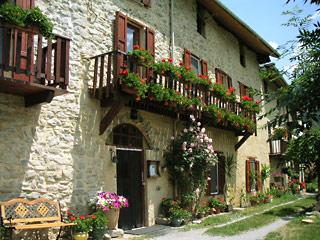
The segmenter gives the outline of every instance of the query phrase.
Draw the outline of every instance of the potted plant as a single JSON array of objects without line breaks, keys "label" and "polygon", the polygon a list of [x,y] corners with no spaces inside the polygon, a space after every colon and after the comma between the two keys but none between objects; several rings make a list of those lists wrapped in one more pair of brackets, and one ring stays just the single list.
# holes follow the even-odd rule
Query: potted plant
[{"label": "potted plant", "polygon": [[131,72],[127,69],[120,73],[120,77],[122,88],[123,91],[130,94],[135,94],[140,98],[144,98],[147,96],[145,95],[148,89],[148,85],[146,83],[146,79],[142,79],[139,75],[140,74]]},{"label": "potted plant", "polygon": [[209,209],[210,208],[206,206],[206,202],[203,202],[203,204],[199,206],[197,216],[199,218],[203,218]]},{"label": "potted plant", "polygon": [[94,198],[90,199],[90,204],[93,208],[95,210],[101,210],[107,215],[108,221],[108,229],[112,229],[116,228],[118,223],[120,211],[121,208],[125,207],[129,207],[128,201],[125,197],[121,196],[119,196],[115,193],[105,192],[98,192],[96,196]]},{"label": "potted plant", "polygon": [[72,236],[74,240],[84,240],[88,239],[89,235],[90,234],[87,234],[93,230],[92,219],[93,221],[92,215],[88,215],[87,218],[81,215],[77,216],[76,216],[70,212],[66,213],[68,214],[66,222],[73,223],[77,224],[71,227]]},{"label": "potted plant", "polygon": [[209,206],[209,208],[213,208],[215,210],[215,214],[220,214],[220,210],[221,202],[218,198],[213,197],[211,198],[210,199],[208,204]]},{"label": "potted plant", "polygon": [[36,27],[37,28],[36,32],[39,32],[47,38],[52,38],[53,36],[52,32],[53,28],[53,25],[48,19],[41,11],[38,7],[28,10],[24,10],[21,6],[5,3],[0,6],[1,21],[14,25],[18,27],[28,28],[32,28]]},{"label": "potted plant", "polygon": [[171,207],[169,210],[170,218],[169,216],[170,224],[175,227],[181,226],[182,222],[188,220],[191,216],[191,212],[189,210],[181,208],[177,208]]},{"label": "potted plant", "polygon": [[151,66],[154,62],[154,58],[150,52],[150,51],[143,48],[141,48],[141,50],[139,45],[135,45],[133,46],[134,50],[127,53],[129,57],[131,62],[136,63],[142,66],[147,67],[151,67]]},{"label": "potted plant", "polygon": [[107,229],[108,219],[106,215],[100,210],[99,210],[91,214],[92,218],[92,222],[93,230],[92,235],[94,240],[95,239],[102,240]]},{"label": "potted plant", "polygon": [[174,199],[170,198],[162,198],[161,207],[164,213],[165,218],[166,217],[170,217],[171,211],[170,213],[170,209],[176,209],[180,208],[180,201],[176,198],[178,197],[174,197]]}]

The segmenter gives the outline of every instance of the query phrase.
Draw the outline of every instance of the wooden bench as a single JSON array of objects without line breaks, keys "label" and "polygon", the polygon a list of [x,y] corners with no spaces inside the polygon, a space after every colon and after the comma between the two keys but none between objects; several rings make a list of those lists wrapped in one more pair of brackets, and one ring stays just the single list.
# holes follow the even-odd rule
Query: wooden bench
[{"label": "wooden bench", "polygon": [[59,239],[61,233],[62,227],[69,226],[74,226],[76,223],[64,223],[60,209],[60,205],[59,202],[53,201],[46,199],[38,199],[33,201],[29,201],[24,199],[14,199],[7,202],[1,202],[1,222],[2,226],[6,227],[11,229],[11,238],[12,236],[12,229],[20,230],[31,229],[35,229],[56,227],[60,227],[59,233],[56,239]]}]

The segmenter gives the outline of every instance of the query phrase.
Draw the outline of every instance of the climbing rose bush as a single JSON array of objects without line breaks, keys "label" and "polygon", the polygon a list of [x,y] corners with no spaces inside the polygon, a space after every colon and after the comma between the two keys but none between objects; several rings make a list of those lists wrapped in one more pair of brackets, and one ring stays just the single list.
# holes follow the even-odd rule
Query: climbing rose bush
[{"label": "climbing rose bush", "polygon": [[105,192],[98,192],[96,196],[94,198],[90,199],[90,205],[95,209],[100,209],[104,211],[108,211],[111,209],[119,209],[123,207],[129,207],[129,205],[128,201],[125,197],[121,196],[119,196],[115,193]]},{"label": "climbing rose bush", "polygon": [[201,127],[201,123],[196,121],[196,118],[192,115],[190,115],[190,120],[182,131],[177,137],[176,140],[172,135],[170,145],[166,148],[165,153],[166,165],[172,181],[177,185],[182,195],[188,194],[192,193],[192,198],[193,204],[197,204],[205,190],[211,167],[217,162],[217,158],[212,146],[212,139],[207,136],[205,128]]}]

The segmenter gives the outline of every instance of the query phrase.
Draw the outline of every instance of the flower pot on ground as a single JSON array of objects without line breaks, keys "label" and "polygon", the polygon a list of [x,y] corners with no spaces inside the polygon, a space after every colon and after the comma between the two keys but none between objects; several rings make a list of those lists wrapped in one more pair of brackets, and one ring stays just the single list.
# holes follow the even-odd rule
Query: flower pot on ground
[{"label": "flower pot on ground", "polygon": [[104,239],[104,235],[107,231],[107,226],[102,226],[104,227],[94,227],[93,230],[92,235],[93,239],[100,240]]},{"label": "flower pot on ground", "polygon": [[203,213],[198,213],[197,216],[198,220],[199,219],[203,218],[205,214]]},{"label": "flower pot on ground", "polygon": [[72,236],[74,240],[87,240],[89,236],[88,232],[74,232],[76,233],[72,233]]},{"label": "flower pot on ground", "polygon": [[215,211],[216,209],[215,214],[220,214],[221,212],[221,211],[220,207],[216,207],[215,209]]},{"label": "flower pot on ground", "polygon": [[172,219],[170,222],[171,226],[176,227],[178,227],[182,225],[182,219]]},{"label": "flower pot on ground", "polygon": [[226,208],[220,208],[220,212],[223,213],[226,211]]},{"label": "flower pot on ground", "polygon": [[103,211],[106,216],[107,216],[108,220],[108,229],[112,229],[116,228],[118,223],[120,211],[121,208],[125,207],[129,207],[128,200],[122,196],[118,196],[117,194],[108,192],[98,192],[96,196],[94,198],[90,199],[90,205],[94,208],[92,209]]},{"label": "flower pot on ground", "polygon": [[227,211],[228,212],[232,212],[233,208],[234,207],[230,204],[228,205],[227,206],[226,212]]},{"label": "flower pot on ground", "polygon": [[176,198],[178,197],[173,197],[175,198],[162,198],[161,207],[163,211],[165,217],[170,217],[173,209],[180,209],[180,201]]},{"label": "flower pot on ground", "polygon": [[100,210],[95,212],[90,216],[92,216],[92,220],[93,230],[92,235],[94,240],[95,239],[102,240],[107,230],[108,219],[106,214],[102,211]]}]

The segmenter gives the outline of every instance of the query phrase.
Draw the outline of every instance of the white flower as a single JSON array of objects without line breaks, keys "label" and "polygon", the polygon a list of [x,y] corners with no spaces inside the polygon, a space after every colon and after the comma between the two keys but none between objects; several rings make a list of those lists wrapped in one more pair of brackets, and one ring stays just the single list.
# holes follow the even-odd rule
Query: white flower
[{"label": "white flower", "polygon": [[169,138],[173,141],[175,139],[174,136],[172,136]]},{"label": "white flower", "polygon": [[198,126],[200,127],[201,126],[201,122],[198,122],[197,125]]},{"label": "white flower", "polygon": [[189,148],[188,150],[191,154],[192,152],[192,148]]},{"label": "white flower", "polygon": [[201,131],[203,133],[205,133],[205,128],[202,128]]},{"label": "white flower", "polygon": [[191,128],[190,126],[189,131],[191,131],[192,133],[193,129],[192,126]]},{"label": "white flower", "polygon": [[187,133],[188,131],[189,130],[185,128],[183,131],[185,132],[183,133]]},{"label": "white flower", "polygon": [[212,179],[209,177],[206,179],[209,181]]},{"label": "white flower", "polygon": [[196,192],[199,193],[200,191],[199,187],[198,189],[197,187]]},{"label": "white flower", "polygon": [[164,151],[167,149],[166,146],[163,146],[162,149]]}]

